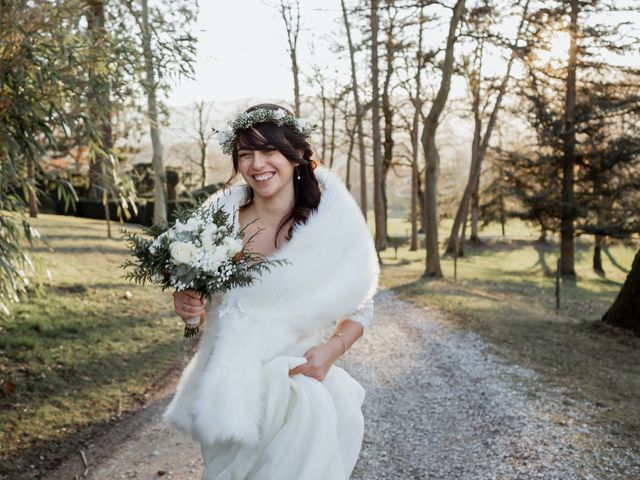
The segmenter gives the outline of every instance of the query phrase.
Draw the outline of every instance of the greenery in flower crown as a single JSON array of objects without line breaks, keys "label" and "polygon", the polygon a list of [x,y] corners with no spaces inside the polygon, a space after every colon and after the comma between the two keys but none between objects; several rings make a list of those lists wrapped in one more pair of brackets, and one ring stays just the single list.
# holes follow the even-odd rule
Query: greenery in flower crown
[{"label": "greenery in flower crown", "polygon": [[253,111],[240,113],[235,119],[227,123],[223,129],[217,131],[217,138],[222,148],[223,153],[228,154],[232,154],[235,143],[238,130],[243,130],[251,127],[255,124],[267,122],[272,122],[281,127],[288,126],[293,128],[304,135],[308,137],[315,128],[315,125],[308,126],[303,119],[299,119],[288,113],[283,109],[279,109],[275,110],[266,108],[259,108]]}]

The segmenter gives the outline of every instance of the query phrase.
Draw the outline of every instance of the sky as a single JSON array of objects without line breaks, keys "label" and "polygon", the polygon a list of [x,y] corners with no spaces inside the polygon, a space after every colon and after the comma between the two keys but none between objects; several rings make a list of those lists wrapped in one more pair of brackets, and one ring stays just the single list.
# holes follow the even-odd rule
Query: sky
[{"label": "sky", "polygon": [[[168,105],[179,106],[199,100],[227,101],[241,98],[256,97],[288,100],[292,98],[293,84],[289,58],[286,47],[286,36],[284,23],[275,7],[267,5],[267,0],[244,0],[220,2],[201,0],[197,31],[199,41],[196,68],[196,79],[184,81],[174,89],[168,99]],[[299,55],[304,62],[305,55],[309,55],[311,38],[322,39],[336,29],[335,19],[339,17],[340,0],[304,0],[301,17],[304,30],[300,32]],[[330,62],[330,52],[321,52],[314,54]],[[269,0],[273,6],[276,0]]]},{"label": "sky", "polygon": [[[219,2],[211,0],[199,0],[200,8],[196,30],[198,41],[194,80],[184,80],[173,89],[167,100],[168,104],[173,107],[183,106],[200,100],[220,102],[251,98],[292,103],[293,84],[284,23],[275,6],[280,0],[242,0]],[[336,55],[330,51],[331,38],[338,32],[338,43],[343,40],[340,0],[302,0],[302,29],[299,40],[298,55],[302,76],[309,73],[311,64],[321,65],[327,69],[339,69],[343,74],[349,70],[348,65],[336,63]],[[554,50],[549,56],[564,56],[568,44],[566,35],[560,35],[552,39]],[[462,79],[455,79],[451,96],[463,96],[465,88]],[[622,61],[626,64],[640,67],[640,55],[630,58],[627,54]],[[636,32],[640,23],[640,14],[631,15],[622,15],[634,22],[631,29]],[[427,37],[436,42],[445,32],[431,31]],[[504,61],[496,61],[496,74],[504,69]],[[347,5],[353,4],[353,0],[348,0]],[[309,91],[303,84],[302,91]]]}]

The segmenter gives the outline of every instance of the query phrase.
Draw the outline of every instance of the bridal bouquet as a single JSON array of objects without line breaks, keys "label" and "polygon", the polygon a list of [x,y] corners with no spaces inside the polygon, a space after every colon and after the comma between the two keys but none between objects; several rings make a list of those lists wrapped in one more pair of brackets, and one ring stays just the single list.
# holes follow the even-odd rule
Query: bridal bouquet
[{"label": "bridal bouquet", "polygon": [[[177,212],[175,223],[171,225],[166,223],[145,228],[146,237],[125,230],[121,231],[133,255],[133,259],[126,260],[120,268],[134,268],[125,274],[124,278],[143,284],[147,282],[161,286],[163,290],[174,287],[177,291],[195,290],[204,297],[208,297],[217,292],[223,292],[235,287],[249,285],[261,274],[272,267],[286,262],[282,260],[265,260],[261,255],[253,253],[245,248],[253,240],[253,235],[243,248],[242,234],[246,226],[234,235],[235,210],[232,217],[219,206],[205,203],[189,210],[183,209]],[[185,338],[197,335],[201,323],[200,318],[196,317],[187,321],[185,327]]]}]

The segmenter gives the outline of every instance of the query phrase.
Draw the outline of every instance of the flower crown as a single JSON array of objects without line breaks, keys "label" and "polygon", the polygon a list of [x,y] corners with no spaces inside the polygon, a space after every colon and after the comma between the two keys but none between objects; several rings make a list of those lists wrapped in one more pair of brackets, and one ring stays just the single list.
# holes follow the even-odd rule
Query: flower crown
[{"label": "flower crown", "polygon": [[308,126],[304,120],[295,117],[287,112],[283,109],[277,109],[259,108],[248,112],[240,113],[236,118],[226,124],[222,130],[216,130],[218,142],[220,143],[224,154],[232,154],[236,139],[237,131],[247,129],[258,123],[272,122],[279,126],[289,126],[305,136],[309,136],[315,128],[315,125]]}]

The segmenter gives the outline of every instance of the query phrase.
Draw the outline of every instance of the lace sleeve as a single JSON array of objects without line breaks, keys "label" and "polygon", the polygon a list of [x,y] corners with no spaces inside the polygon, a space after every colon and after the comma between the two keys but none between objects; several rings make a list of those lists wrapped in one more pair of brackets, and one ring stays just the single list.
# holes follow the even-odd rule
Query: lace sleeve
[{"label": "lace sleeve", "polygon": [[362,302],[356,311],[346,317],[351,320],[356,321],[360,323],[366,328],[370,323],[373,316],[373,298],[369,298]]}]

